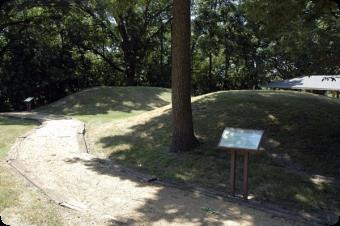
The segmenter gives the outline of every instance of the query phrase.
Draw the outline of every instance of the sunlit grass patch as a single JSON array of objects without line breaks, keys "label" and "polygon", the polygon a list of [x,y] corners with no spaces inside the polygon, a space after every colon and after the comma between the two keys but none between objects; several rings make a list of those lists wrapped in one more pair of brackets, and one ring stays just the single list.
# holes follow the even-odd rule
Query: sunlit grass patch
[{"label": "sunlit grass patch", "polygon": [[5,167],[1,166],[0,167],[0,212],[6,208],[17,204],[18,203],[18,199],[19,193],[16,187],[17,187],[16,183],[15,182],[10,174],[5,171],[7,170]]},{"label": "sunlit grass patch", "polygon": [[22,221],[28,225],[61,225],[60,217],[55,210],[53,203],[47,203],[40,198],[41,194],[27,188],[18,178],[14,171],[5,161],[5,157],[18,136],[22,135],[38,125],[37,123],[33,121],[10,118],[0,117],[0,195],[0,212],[3,213],[8,208],[16,211],[12,213]]},{"label": "sunlit grass patch", "polygon": [[25,204],[25,211],[22,211],[22,216],[24,220],[30,224],[35,225],[54,226],[58,226],[63,225],[62,220],[61,222],[61,217],[58,213],[58,211],[55,207],[54,205],[50,204],[51,205],[46,205],[46,203],[41,202],[41,201],[37,195],[38,194],[33,194],[31,193],[29,198],[31,202]]},{"label": "sunlit grass patch", "polygon": [[34,126],[38,125],[39,124],[33,121],[18,119],[1,117],[0,115],[0,159],[5,157],[11,146],[19,135],[21,135],[30,130]]}]

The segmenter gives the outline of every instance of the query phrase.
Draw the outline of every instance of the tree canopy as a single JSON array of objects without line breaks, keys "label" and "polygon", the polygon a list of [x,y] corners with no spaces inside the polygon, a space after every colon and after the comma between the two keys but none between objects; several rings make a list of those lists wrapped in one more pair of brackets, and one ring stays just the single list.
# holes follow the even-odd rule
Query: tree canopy
[{"label": "tree canopy", "polygon": [[[171,46],[172,2],[161,0],[122,1],[118,0],[83,1],[77,0],[37,0],[33,1],[15,0],[2,0],[0,6],[0,111],[23,109],[23,99],[28,96],[35,96],[38,105],[45,104],[83,88],[100,85],[120,85],[124,86],[139,85],[170,87],[171,81]],[[327,0],[290,0],[286,1],[270,0],[194,0],[192,4],[191,21],[192,33],[191,51],[192,61],[192,94],[198,94],[225,89],[256,89],[262,84],[274,78],[288,78],[306,74],[340,74],[340,65],[339,8],[335,1]]]}]

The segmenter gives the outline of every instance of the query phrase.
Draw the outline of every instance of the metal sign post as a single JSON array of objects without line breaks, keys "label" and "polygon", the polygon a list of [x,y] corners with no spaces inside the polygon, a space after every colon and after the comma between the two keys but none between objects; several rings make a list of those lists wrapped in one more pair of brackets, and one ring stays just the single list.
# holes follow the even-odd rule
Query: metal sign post
[{"label": "metal sign post", "polygon": [[231,194],[235,197],[236,165],[236,161],[237,153],[244,153],[243,179],[243,195],[244,199],[248,199],[248,183],[249,153],[255,153],[259,152],[260,143],[261,143],[264,131],[262,130],[254,130],[234,128],[226,128],[223,132],[222,136],[218,145],[218,148],[230,151],[231,155],[230,166],[230,184]]}]

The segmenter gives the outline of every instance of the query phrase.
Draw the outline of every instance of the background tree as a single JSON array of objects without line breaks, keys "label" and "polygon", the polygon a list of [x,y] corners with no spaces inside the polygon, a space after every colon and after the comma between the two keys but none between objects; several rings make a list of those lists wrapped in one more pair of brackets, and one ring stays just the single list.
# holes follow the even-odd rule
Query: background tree
[{"label": "background tree", "polygon": [[[171,41],[172,3],[165,0],[124,1],[120,0],[83,1],[77,0],[38,0],[34,1],[14,0],[0,1],[0,111],[19,110],[24,109],[23,99],[28,96],[36,96],[36,106],[44,105],[71,93],[89,87],[103,85],[115,86],[140,85],[170,87],[171,81]],[[273,79],[294,77],[306,74],[340,74],[340,68],[339,9],[336,1],[326,0],[290,0],[284,1],[272,0],[245,0],[241,1],[223,0],[194,0],[192,4],[191,24],[193,25],[191,50],[192,64],[192,94],[202,94],[218,90],[235,89],[258,89],[263,84]]]}]

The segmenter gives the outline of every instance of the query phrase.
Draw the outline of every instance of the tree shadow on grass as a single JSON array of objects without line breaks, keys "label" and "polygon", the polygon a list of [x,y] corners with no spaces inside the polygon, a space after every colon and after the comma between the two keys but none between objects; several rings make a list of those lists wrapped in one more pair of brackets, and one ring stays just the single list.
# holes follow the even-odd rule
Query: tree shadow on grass
[{"label": "tree shadow on grass", "polygon": [[[231,223],[257,225],[265,225],[263,224],[273,225],[283,221],[278,221],[272,213],[265,214],[254,210],[246,206],[241,207],[238,202],[233,203],[213,198],[208,197],[199,193],[186,190],[180,190],[171,186],[166,186],[156,183],[156,184],[147,182],[149,176],[114,164],[108,159],[94,158],[90,160],[72,159],[67,163],[72,164],[81,162],[89,169],[94,171],[101,175],[107,175],[113,177],[118,177],[120,180],[133,182],[133,187],[129,188],[134,192],[138,191],[138,188],[151,187],[154,189],[150,194],[134,194],[132,200],[124,200],[124,202],[137,202],[140,204],[128,213],[124,212],[124,215],[116,214],[110,222],[113,225],[137,225],[155,223],[162,225],[186,225],[190,224],[199,225],[224,225],[227,223]],[[104,209],[105,215],[110,214],[110,209]],[[112,195],[115,196],[115,191],[112,191]],[[135,206],[133,203],[129,206]],[[122,193],[121,189],[118,193]],[[127,190],[128,193],[132,191]]]},{"label": "tree shadow on grass", "polygon": [[[256,199],[277,203],[283,206],[291,207],[297,210],[302,208],[312,211],[320,212],[324,211],[339,212],[339,206],[340,200],[336,194],[340,192],[337,181],[340,159],[339,152],[340,142],[338,138],[340,118],[340,104],[310,95],[281,92],[232,92],[227,95],[222,93],[209,96],[193,104],[195,132],[203,143],[200,147],[191,152],[180,154],[167,153],[167,148],[171,139],[170,110],[143,123],[137,123],[129,127],[127,131],[115,133],[108,132],[114,135],[101,137],[97,142],[104,152],[110,153],[109,158],[132,167],[151,173],[159,177],[197,184],[221,191],[228,190],[229,159],[228,154],[215,148],[224,127],[232,127],[258,129],[265,129],[265,137],[263,145],[265,151],[258,155],[251,156],[250,169],[250,193],[254,195]],[[313,175],[327,176],[319,182],[315,182]],[[241,186],[242,174],[237,182]],[[237,172],[242,172],[240,167]]]}]

